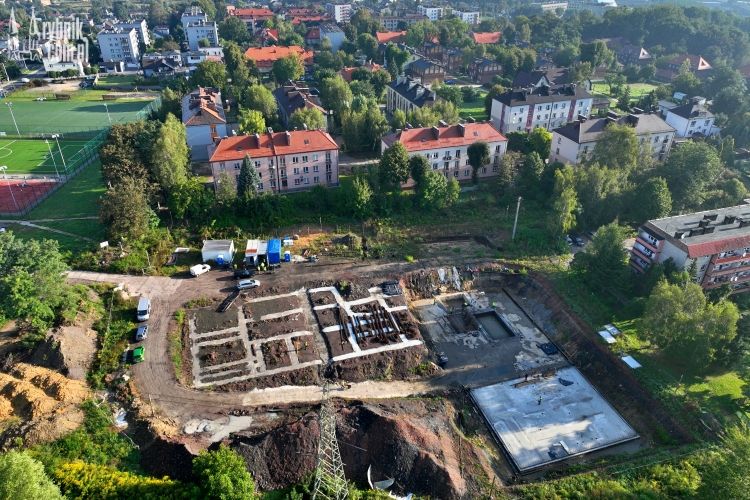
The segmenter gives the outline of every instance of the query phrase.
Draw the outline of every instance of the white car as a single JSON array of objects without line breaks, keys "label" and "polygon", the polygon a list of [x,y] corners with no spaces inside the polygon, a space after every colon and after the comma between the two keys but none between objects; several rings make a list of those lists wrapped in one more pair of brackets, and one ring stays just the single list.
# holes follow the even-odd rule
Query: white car
[{"label": "white car", "polygon": [[236,286],[237,290],[243,290],[248,289],[255,288],[260,286],[260,282],[258,280],[250,279],[247,279],[238,281]]},{"label": "white car", "polygon": [[196,277],[201,275],[209,271],[211,268],[209,265],[205,264],[199,264],[192,266],[190,269],[190,273],[191,275]]}]

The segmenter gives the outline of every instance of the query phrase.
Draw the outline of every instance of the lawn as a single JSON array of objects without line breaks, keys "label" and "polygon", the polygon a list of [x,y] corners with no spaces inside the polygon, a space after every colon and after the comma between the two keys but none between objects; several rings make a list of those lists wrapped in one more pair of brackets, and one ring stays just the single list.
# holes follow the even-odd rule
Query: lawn
[{"label": "lawn", "polygon": [[[86,143],[86,141],[60,140],[59,147],[54,139],[47,142],[43,140],[11,139],[0,139],[0,161],[8,167],[7,174],[27,174],[54,175],[66,173],[67,167],[73,168],[69,161]],[[61,157],[61,153],[65,160]]]},{"label": "lawn", "polygon": [[76,252],[87,249],[91,247],[91,243],[81,238],[60,234],[42,229],[34,228],[15,223],[11,223],[3,225],[9,230],[13,232],[19,239],[26,240],[34,239],[39,240],[50,239],[58,242],[62,251]]},{"label": "lawn", "polygon": [[122,123],[134,121],[140,118],[140,111],[151,102],[142,100],[125,102],[117,101],[49,100],[45,101],[23,100],[16,100],[14,94],[4,102],[12,102],[13,116],[6,106],[0,106],[0,131],[10,135],[16,135],[16,128],[13,121],[14,115],[16,123],[21,134],[59,133],[84,131],[104,128],[110,125],[110,118],[112,123]]},{"label": "lawn", "polygon": [[[657,86],[649,83],[630,83],[632,84],[625,84],[631,88],[631,99],[637,99],[657,88]],[[604,95],[608,97],[612,97],[609,90],[609,85],[603,82],[593,83],[593,93]]]},{"label": "lawn", "polygon": [[[99,211],[98,200],[106,190],[102,176],[100,163],[96,162],[86,167],[75,177],[48,198],[31,212],[28,218],[32,220],[47,219],[57,219],[75,217],[97,216]],[[92,224],[98,225],[98,221],[86,221],[93,231]],[[57,228],[66,230],[61,226]]]},{"label": "lawn", "polygon": [[479,121],[483,121],[489,118],[485,110],[484,101],[484,94],[478,100],[463,102],[459,109],[459,113],[462,118],[466,118],[471,117]]},{"label": "lawn", "polygon": [[127,86],[129,87],[134,85],[136,79],[136,75],[101,75],[97,80],[97,85],[109,87],[112,86]]}]

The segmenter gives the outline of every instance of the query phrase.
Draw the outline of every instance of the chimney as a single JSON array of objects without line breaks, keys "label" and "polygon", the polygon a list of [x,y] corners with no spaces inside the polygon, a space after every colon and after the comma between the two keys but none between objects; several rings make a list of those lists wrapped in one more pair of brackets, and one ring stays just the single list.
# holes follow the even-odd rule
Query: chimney
[{"label": "chimney", "polygon": [[285,131],[286,141],[287,139],[287,145],[291,144],[291,133],[289,131]]},{"label": "chimney", "polygon": [[460,133],[460,134],[463,138],[465,136],[466,128],[464,124],[463,123],[459,123],[458,125]]},{"label": "chimney", "polygon": [[308,127],[306,123],[303,123],[303,130],[308,130]]},{"label": "chimney", "polygon": [[269,134],[273,134],[273,130],[272,127],[268,127],[267,129],[267,133]]},{"label": "chimney", "polygon": [[435,140],[439,139],[439,128],[435,126],[434,125],[431,129],[433,133],[434,137]]},{"label": "chimney", "polygon": [[439,120],[439,125],[442,127],[446,127],[448,123],[443,120]]}]

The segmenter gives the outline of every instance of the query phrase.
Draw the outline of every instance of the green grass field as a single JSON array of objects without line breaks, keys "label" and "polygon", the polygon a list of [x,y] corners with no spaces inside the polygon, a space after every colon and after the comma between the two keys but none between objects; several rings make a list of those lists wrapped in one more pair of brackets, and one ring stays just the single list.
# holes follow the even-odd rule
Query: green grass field
[{"label": "green grass field", "polygon": [[[637,99],[657,88],[657,86],[649,83],[630,83],[625,86],[630,86],[631,92],[631,99]],[[593,94],[599,94],[611,97],[609,89],[609,85],[603,82],[598,82],[593,84]]]},{"label": "green grass field", "polygon": [[[112,123],[124,123],[137,120],[139,112],[151,102],[142,100],[122,102],[121,101],[47,100],[48,101],[16,100],[12,94],[4,103],[12,102],[12,109],[20,134],[61,133],[99,129],[109,126],[110,118]],[[16,130],[11,113],[7,106],[0,105],[0,132],[16,135]]]},{"label": "green grass field", "polygon": [[[76,176],[54,193],[31,212],[28,217],[29,220],[70,218],[75,217],[96,217],[99,211],[98,200],[106,190],[102,176],[100,163],[96,162],[86,167]],[[89,220],[81,229],[80,233],[74,230],[69,231],[86,236],[88,231],[99,223],[95,220]],[[68,230],[62,227],[55,227],[59,229]]]},{"label": "green grass field", "polygon": [[463,102],[459,109],[459,113],[462,118],[466,118],[471,117],[479,121],[483,120],[487,120],[489,118],[485,110],[484,103],[484,95],[477,100],[471,101]]},{"label": "green grass field", "polygon": [[30,174],[47,175],[66,174],[68,168],[72,168],[69,161],[86,143],[86,141],[76,141],[60,140],[59,149],[55,140],[51,139],[47,142],[39,139],[0,139],[0,163],[8,167],[7,174]]}]

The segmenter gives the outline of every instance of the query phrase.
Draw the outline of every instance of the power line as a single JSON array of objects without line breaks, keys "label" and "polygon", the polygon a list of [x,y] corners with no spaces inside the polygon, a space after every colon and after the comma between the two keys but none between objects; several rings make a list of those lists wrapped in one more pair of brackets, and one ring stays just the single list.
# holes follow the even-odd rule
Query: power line
[{"label": "power line", "polygon": [[330,401],[330,394],[329,381],[325,380],[323,387],[323,396],[319,418],[320,436],[318,448],[316,474],[312,499],[343,500],[348,496],[348,490],[336,434],[335,412]]}]

